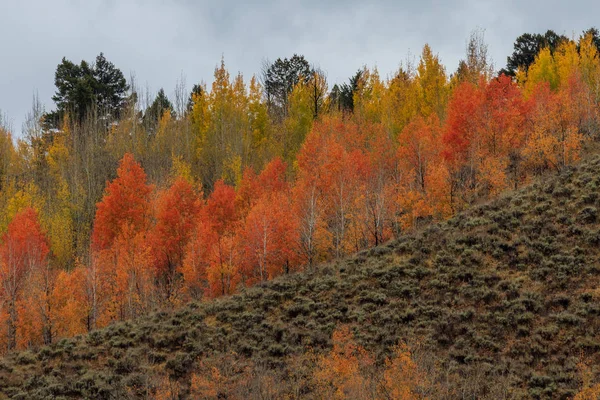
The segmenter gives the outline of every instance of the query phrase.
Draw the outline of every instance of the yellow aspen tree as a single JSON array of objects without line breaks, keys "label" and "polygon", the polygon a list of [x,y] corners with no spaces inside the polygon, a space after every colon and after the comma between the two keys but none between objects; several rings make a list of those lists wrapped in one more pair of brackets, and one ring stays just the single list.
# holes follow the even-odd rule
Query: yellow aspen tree
[{"label": "yellow aspen tree", "polygon": [[[194,147],[194,161],[198,164],[200,159],[203,155],[207,144],[207,137],[210,120],[209,105],[207,90],[204,84],[201,91],[192,94],[193,105],[191,111],[188,115],[191,125]],[[201,171],[193,171],[198,173]]]},{"label": "yellow aspen tree", "polygon": [[231,85],[231,114],[228,121],[229,131],[226,138],[225,155],[223,162],[223,172],[221,177],[226,183],[236,185],[241,181],[242,173],[244,166],[247,165],[247,155],[244,150],[250,140],[251,134],[248,115],[248,99],[242,74],[238,74]]},{"label": "yellow aspen tree", "polygon": [[288,105],[289,109],[288,114],[284,121],[285,136],[283,139],[283,158],[290,166],[294,163],[296,156],[312,126],[314,119],[309,88],[304,79],[301,79],[294,87],[289,96]]},{"label": "yellow aspen tree", "polygon": [[378,122],[382,122],[382,103],[386,89],[384,83],[380,78],[377,68],[369,69],[365,67],[360,77],[357,89],[354,93],[354,112],[358,125],[364,125],[365,123]]},{"label": "yellow aspen tree", "polygon": [[418,112],[422,117],[427,117],[435,112],[439,118],[443,119],[447,102],[449,97],[449,88],[448,79],[444,67],[441,63],[438,56],[434,55],[429,45],[427,43],[423,49],[417,71],[417,80],[419,93]]},{"label": "yellow aspen tree", "polygon": [[533,64],[529,68],[526,74],[521,70],[517,75],[518,83],[525,89],[525,94],[529,96],[533,93],[538,84],[542,82],[548,82],[552,91],[558,88],[560,80],[556,64],[549,48],[545,47],[537,55]]},{"label": "yellow aspen tree", "polygon": [[57,266],[63,268],[71,266],[73,261],[75,252],[74,245],[74,224],[72,216],[71,191],[67,179],[69,166],[71,159],[66,142],[66,136],[64,132],[56,135],[48,151],[47,162],[54,192],[47,200],[47,210],[44,222],[48,230],[52,253]]},{"label": "yellow aspen tree", "polygon": [[600,55],[593,41],[593,37],[590,33],[580,38],[579,43],[580,64],[580,68],[583,80],[592,94],[592,101],[596,103],[600,102]]},{"label": "yellow aspen tree", "polygon": [[406,67],[401,67],[392,79],[389,80],[382,103],[383,123],[387,130],[393,138],[397,137],[411,120],[417,115],[418,97],[419,92],[415,78],[415,68],[409,60]]},{"label": "yellow aspen tree", "polygon": [[263,89],[256,77],[254,75],[250,81],[248,99],[248,107],[250,131],[250,137],[245,150],[249,165],[258,170],[262,169],[263,165],[276,154],[280,154],[279,143],[271,138],[271,126],[267,106],[263,100]]},{"label": "yellow aspen tree", "polygon": [[555,61],[560,87],[567,85],[569,80],[573,77],[573,75],[579,72],[580,63],[580,59],[576,44],[574,41],[568,40],[560,43],[553,56]]}]

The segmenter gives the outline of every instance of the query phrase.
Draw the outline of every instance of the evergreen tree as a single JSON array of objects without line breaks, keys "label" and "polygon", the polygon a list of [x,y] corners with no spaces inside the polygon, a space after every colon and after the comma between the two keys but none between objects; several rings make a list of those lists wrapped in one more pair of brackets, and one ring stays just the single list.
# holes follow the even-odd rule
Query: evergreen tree
[{"label": "evergreen tree", "polygon": [[193,88],[192,89],[188,98],[187,105],[187,113],[191,112],[195,104],[194,97],[202,95],[203,89],[201,84],[194,84]]},{"label": "evergreen tree", "polygon": [[121,71],[115,67],[113,63],[109,62],[101,52],[97,57],[93,70],[93,77],[95,82],[94,93],[96,103],[103,116],[113,120],[117,119],[120,115],[120,111],[125,104],[129,87]]},{"label": "evergreen tree", "polygon": [[57,91],[52,98],[58,109],[45,115],[45,120],[47,127],[59,127],[64,114],[68,112],[74,121],[81,122],[92,108],[96,107],[99,112],[99,116],[109,122],[118,119],[120,111],[125,102],[129,88],[122,72],[118,69],[100,53],[96,59],[95,64],[91,65],[83,59],[79,65],[63,57],[55,72],[55,84]]},{"label": "evergreen tree", "polygon": [[343,110],[351,112],[354,110],[354,94],[358,88],[359,83],[362,75],[362,69],[360,69],[349,79],[349,83],[341,84],[340,95],[340,104]]}]

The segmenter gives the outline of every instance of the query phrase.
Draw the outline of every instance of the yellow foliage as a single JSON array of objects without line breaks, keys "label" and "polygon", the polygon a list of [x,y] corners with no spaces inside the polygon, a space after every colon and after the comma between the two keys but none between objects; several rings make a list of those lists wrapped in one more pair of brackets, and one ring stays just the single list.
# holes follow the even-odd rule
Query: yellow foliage
[{"label": "yellow foliage", "polygon": [[65,267],[73,263],[74,251],[73,245],[74,241],[74,223],[71,214],[72,208],[70,202],[70,193],[67,181],[60,177],[58,181],[57,193],[51,205],[51,209],[44,219],[44,223],[47,227],[52,251],[58,266]]},{"label": "yellow foliage", "polygon": [[304,80],[300,80],[294,87],[289,97],[288,114],[284,122],[285,130],[285,134],[283,142],[283,158],[290,164],[292,164],[309,131],[311,130],[313,121],[313,112],[311,106],[310,92]]},{"label": "yellow foliage", "polygon": [[66,178],[67,174],[67,169],[70,164],[70,156],[66,141],[68,137],[66,132],[63,131],[56,134],[53,139],[52,144],[48,150],[47,160],[50,174],[55,179],[62,178]]},{"label": "yellow foliage", "polygon": [[561,42],[555,52],[554,56],[558,77],[559,85],[562,86],[566,85],[572,76],[579,71],[580,61],[576,43],[574,41],[566,40]]},{"label": "yellow foliage", "polygon": [[383,122],[393,137],[396,137],[417,114],[419,95],[420,91],[409,67],[408,71],[400,69],[394,78],[390,80],[382,102],[383,110]]},{"label": "yellow foliage", "polygon": [[30,182],[21,187],[13,181],[7,185],[2,192],[4,206],[0,210],[0,232],[4,232],[9,223],[17,213],[27,207],[31,207],[35,209],[39,212],[43,209],[44,199],[38,188],[34,183]]},{"label": "yellow foliage", "polygon": [[518,74],[519,84],[524,87],[526,95],[530,95],[536,87],[539,82],[548,82],[553,90],[557,89],[560,83],[560,79],[556,64],[549,48],[545,47],[537,55],[533,64],[529,68],[527,75],[522,72]]},{"label": "yellow foliage", "polygon": [[223,173],[222,179],[228,184],[236,186],[241,182],[242,176],[242,157],[238,154],[233,154],[228,157],[224,160]]},{"label": "yellow foliage", "polygon": [[363,70],[359,80],[357,89],[353,96],[354,98],[354,112],[358,122],[381,122],[384,98],[386,90],[384,83],[381,81],[379,73],[376,67],[371,70],[365,67]]},{"label": "yellow foliage", "polygon": [[419,92],[418,112],[422,117],[427,117],[435,112],[441,120],[444,115],[449,96],[449,85],[444,66],[441,63],[437,55],[433,55],[431,48],[426,44],[423,49],[419,64],[417,68],[417,75],[416,79]]},{"label": "yellow foliage", "polygon": [[171,180],[174,182],[178,178],[182,178],[193,186],[195,183],[194,176],[193,176],[190,163],[185,161],[182,156],[177,156],[173,155],[172,157]]},{"label": "yellow foliage", "polygon": [[600,100],[600,56],[591,34],[587,34],[581,38],[579,42],[580,68],[583,80],[593,96],[593,101],[597,104]]}]

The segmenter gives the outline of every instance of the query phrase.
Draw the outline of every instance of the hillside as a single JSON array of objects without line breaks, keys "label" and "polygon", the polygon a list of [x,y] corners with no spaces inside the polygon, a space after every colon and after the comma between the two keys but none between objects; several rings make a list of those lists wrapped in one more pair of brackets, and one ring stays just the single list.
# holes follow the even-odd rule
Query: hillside
[{"label": "hillside", "polygon": [[0,361],[0,398],[152,398],[163,374],[168,373],[183,399],[189,388],[191,372],[218,368],[232,380],[248,376],[244,394],[229,392],[225,383],[214,393],[217,398],[241,398],[319,397],[306,377],[310,368],[300,355],[310,348],[317,353],[330,347],[333,328],[343,323],[352,327],[357,341],[381,361],[400,339],[420,349],[414,353],[440,389],[429,394],[434,398],[570,398],[581,385],[577,364],[584,358],[592,365],[600,365],[600,308],[598,286],[600,279],[600,222],[599,215],[600,157],[596,157],[559,175],[472,209],[449,220],[334,264],[322,265],[312,272],[288,275],[243,291],[239,294],[204,303],[193,303],[176,312],[155,314],[132,322],[121,323],[36,350],[10,354]]}]

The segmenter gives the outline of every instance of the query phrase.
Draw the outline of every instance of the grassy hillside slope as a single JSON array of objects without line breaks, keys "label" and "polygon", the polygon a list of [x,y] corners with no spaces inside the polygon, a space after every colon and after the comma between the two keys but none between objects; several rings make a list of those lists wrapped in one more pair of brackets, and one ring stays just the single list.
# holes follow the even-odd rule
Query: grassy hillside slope
[{"label": "grassy hillside slope", "polygon": [[[122,323],[34,351],[11,354],[0,361],[0,396],[28,399],[45,398],[152,398],[161,376],[166,373],[179,384],[181,398],[186,397],[191,372],[203,367],[227,365],[230,377],[249,376],[246,396],[254,398],[317,397],[305,376],[310,368],[302,358],[294,357],[310,348],[317,353],[331,346],[331,335],[337,324],[351,325],[357,341],[382,360],[399,340],[419,343],[419,359],[442,389],[431,397],[466,398],[570,398],[581,384],[576,366],[583,357],[593,365],[600,365],[600,261],[600,156],[559,175],[460,214],[448,221],[339,262],[319,267],[318,271],[285,276],[231,297],[187,306],[177,312],[156,314],[138,321]],[[273,379],[251,379],[260,375]],[[230,391],[229,398],[241,397]],[[246,367],[252,363],[250,376]],[[597,377],[600,369],[592,368]]]}]

